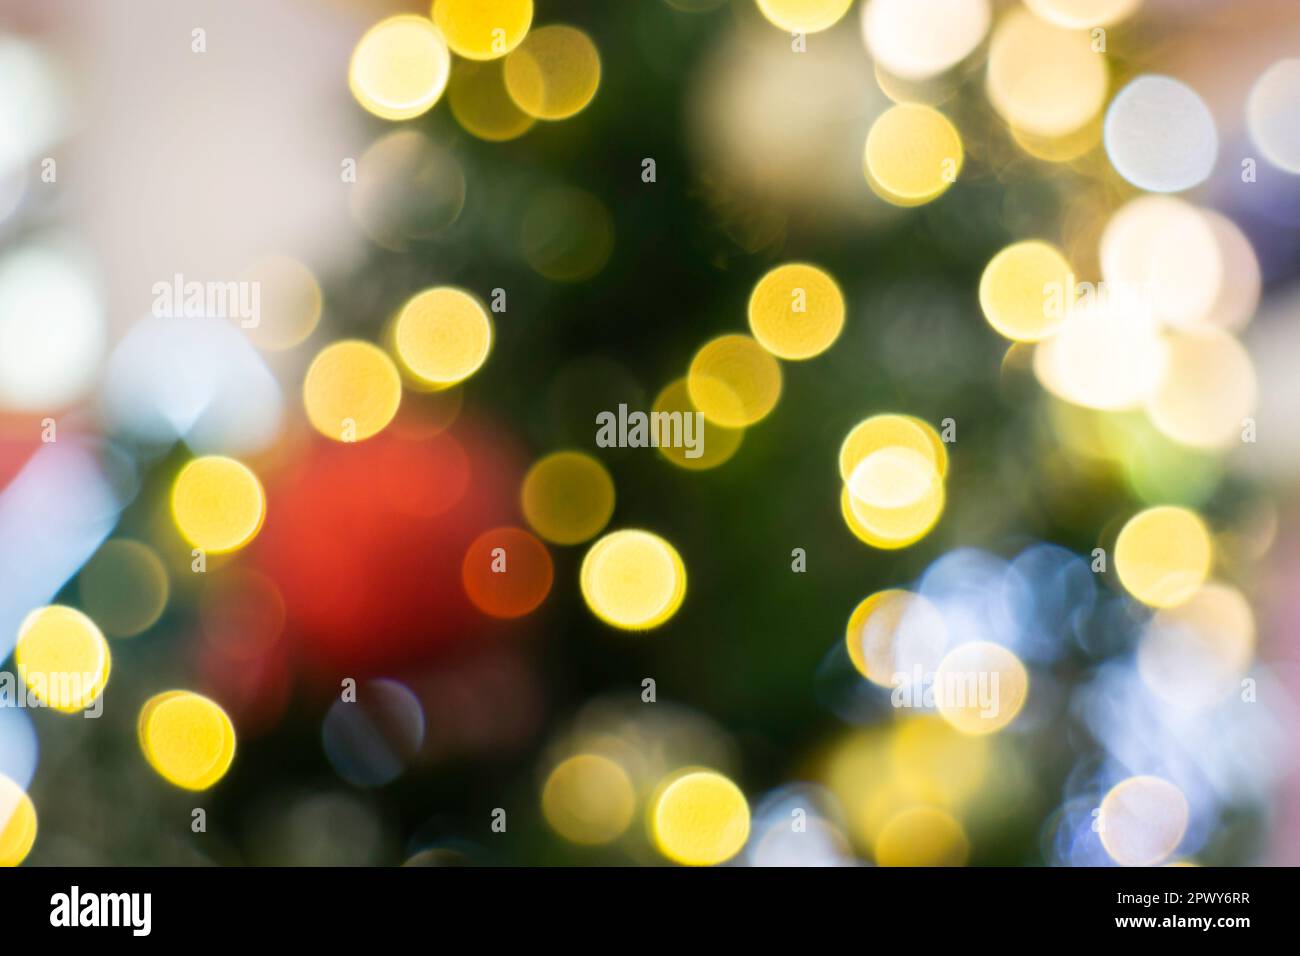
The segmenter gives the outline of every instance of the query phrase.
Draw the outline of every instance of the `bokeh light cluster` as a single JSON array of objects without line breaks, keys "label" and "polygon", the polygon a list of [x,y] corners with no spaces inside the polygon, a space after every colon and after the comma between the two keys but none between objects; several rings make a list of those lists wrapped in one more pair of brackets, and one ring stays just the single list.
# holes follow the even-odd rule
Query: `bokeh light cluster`
[{"label": "bokeh light cluster", "polygon": [[[136,120],[120,106],[94,127],[97,62],[74,69],[66,54],[82,23],[1,19],[0,134],[0,659],[0,863],[557,864],[878,866],[1231,864],[1300,861],[1295,722],[1299,437],[1300,89],[1300,21],[1259,0],[659,0],[634,4],[477,0],[327,6],[310,17],[320,68],[295,76],[205,0],[190,46],[131,69],[176,79],[180,97],[219,96],[220,78],[277,69],[265,112],[315,148],[273,191],[253,191],[264,157],[232,173],[186,146],[126,213],[77,171],[96,149],[135,158]],[[270,36],[282,4],[270,2],[243,29]],[[228,229],[218,212],[243,190],[253,197]],[[175,209],[176,224],[135,217],[152,204]],[[213,188],[211,206],[178,205]]]}]

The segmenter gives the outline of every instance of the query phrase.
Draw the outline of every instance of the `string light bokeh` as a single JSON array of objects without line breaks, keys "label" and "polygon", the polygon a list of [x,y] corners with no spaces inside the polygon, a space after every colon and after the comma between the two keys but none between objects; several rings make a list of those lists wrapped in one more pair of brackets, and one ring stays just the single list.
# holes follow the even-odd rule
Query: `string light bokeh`
[{"label": "string light bokeh", "polygon": [[833,866],[1292,864],[1300,861],[1300,772],[1291,731],[1297,716],[1300,431],[1300,331],[1300,18],[1269,0],[473,0],[340,0],[327,4],[138,1],[129,54],[107,14],[21,0],[1,17],[0,192],[0,864],[235,864]]}]

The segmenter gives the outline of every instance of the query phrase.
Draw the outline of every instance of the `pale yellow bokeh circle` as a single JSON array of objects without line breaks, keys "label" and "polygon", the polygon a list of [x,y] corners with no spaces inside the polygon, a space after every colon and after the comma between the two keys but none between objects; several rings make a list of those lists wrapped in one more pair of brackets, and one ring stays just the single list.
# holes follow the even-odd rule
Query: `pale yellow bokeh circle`
[{"label": "pale yellow bokeh circle", "polygon": [[520,44],[529,30],[534,12],[534,0],[434,0],[431,11],[433,20],[453,52],[470,60],[489,60],[504,56]]},{"label": "pale yellow bokeh circle", "polygon": [[864,677],[882,687],[894,687],[911,680],[913,667],[920,666],[923,678],[937,667],[948,642],[947,628],[942,616],[932,602],[922,596],[900,589],[888,589],[874,593],[859,603],[850,616],[846,629],[846,647],[853,666]]},{"label": "pale yellow bokeh circle", "polygon": [[394,418],[401,400],[401,378],[397,367],[384,351],[371,343],[359,340],[344,340],[330,345],[321,350],[308,368],[303,385],[304,404],[310,423],[323,435],[337,441],[360,441],[379,433]]},{"label": "pale yellow bokeh circle", "polygon": [[841,492],[841,515],[852,533],[860,540],[873,547],[884,550],[897,550],[915,543],[928,534],[938,521],[944,509],[945,495],[943,482],[934,482],[929,493],[910,505],[895,509],[883,509],[866,504],[853,496],[846,484]]},{"label": "pale yellow bokeh circle", "polygon": [[506,88],[512,100],[526,115],[543,120],[562,120],[577,114],[591,102],[599,86],[601,75],[601,61],[596,47],[588,35],[579,29],[565,25],[549,25],[532,31],[505,61],[504,76]]},{"label": "pale yellow bokeh circle", "polygon": [[0,867],[17,867],[28,856],[36,838],[38,826],[35,808],[30,798],[18,784],[5,775],[0,774]]},{"label": "pale yellow bokeh circle", "polygon": [[266,504],[263,488],[256,475],[245,464],[224,456],[207,456],[191,460],[180,470],[172,486],[171,511],[177,528],[186,541],[203,551],[216,554],[237,550],[252,540],[260,530],[265,516]]},{"label": "pale yellow bokeh circle", "polygon": [[570,545],[588,540],[600,532],[612,517],[615,503],[615,487],[609,472],[598,460],[582,452],[562,451],[550,454],[535,462],[524,477],[521,493],[522,511],[529,524],[540,537],[555,544]]},{"label": "pale yellow bokeh circle", "polygon": [[31,611],[20,625],[14,655],[18,673],[32,695],[47,707],[69,714],[89,708],[104,690],[111,671],[111,656],[107,642],[97,625],[81,611],[62,605],[51,605]]},{"label": "pale yellow bokeh circle", "polygon": [[443,36],[430,20],[415,15],[398,15],[381,21],[364,34],[356,45],[349,68],[349,86],[358,103],[370,113],[383,119],[397,121],[411,119],[428,111],[440,97],[446,85],[450,69],[450,55]]},{"label": "pale yellow bokeh circle", "polygon": [[911,449],[929,457],[940,477],[947,477],[948,457],[946,446],[941,437],[927,422],[915,417],[891,413],[873,415],[855,425],[841,443],[838,460],[841,479],[847,482],[855,469],[867,456],[886,447],[901,447]]},{"label": "pale yellow bokeh circle", "polygon": [[1058,138],[1079,130],[1098,114],[1105,102],[1108,79],[1105,55],[1093,51],[1089,32],[1062,28],[1040,19],[1022,8],[1009,11],[995,29],[988,53],[987,95],[995,110],[1014,128],[1032,136]]},{"label": "pale yellow bokeh circle", "polygon": [[542,794],[542,811],[549,825],[562,837],[576,844],[589,845],[607,844],[621,836],[631,824],[635,811],[636,797],[631,779],[622,766],[606,757],[594,754],[581,754],[563,761],[552,770],[545,783]]},{"label": "pale yellow bokeh circle", "polygon": [[1145,684],[1161,698],[1179,708],[1193,710],[1216,704],[1237,688],[1253,657],[1256,639],[1256,625],[1250,605],[1239,591],[1223,584],[1209,583],[1177,607],[1160,609],[1146,626],[1137,654],[1138,670]]},{"label": "pale yellow bokeh circle", "polygon": [[1063,321],[1074,296],[1075,281],[1072,268],[1062,252],[1051,244],[1036,240],[1013,243],[1003,249],[990,260],[982,275],[979,288],[980,305],[986,319],[996,332],[1012,341],[1035,342],[1052,335]]},{"label": "pale yellow bokeh circle", "polygon": [[889,511],[902,509],[915,504],[928,496],[933,490],[934,485],[942,481],[933,462],[925,453],[901,446],[888,446],[872,452],[857,464],[846,483],[855,503]]},{"label": "pale yellow bokeh circle", "polygon": [[724,863],[741,851],[748,837],[750,826],[750,812],[745,796],[735,784],[726,777],[715,772],[702,770],[685,773],[666,785],[657,796],[652,807],[651,828],[655,844],[664,856],[682,865],[707,866]]},{"label": "pale yellow bokeh circle", "polygon": [[864,154],[864,171],[869,184],[880,197],[895,205],[914,206],[929,202],[943,194],[956,180],[963,163],[963,149],[960,135],[945,115],[930,106],[910,103],[892,106],[876,119],[867,136]]},{"label": "pale yellow bokeh circle", "polygon": [[246,327],[247,334],[257,347],[266,351],[281,351],[295,347],[307,339],[318,325],[322,312],[322,294],[315,276],[302,262],[287,256],[271,256],[256,262],[245,272],[244,279],[257,285],[259,313],[256,324]]},{"label": "pale yellow bokeh circle", "polygon": [[917,806],[902,810],[890,817],[881,830],[875,842],[875,857],[878,865],[912,867],[962,866],[968,861],[970,848],[968,839],[960,824],[951,814],[932,806]]},{"label": "pale yellow bokeh circle", "polygon": [[1131,15],[1141,6],[1142,0],[1025,0],[1026,6],[1041,18],[1064,28],[1079,30],[1089,30],[1093,28],[1107,26]]},{"label": "pale yellow bokeh circle", "polygon": [[131,637],[143,632],[156,622],[166,607],[169,591],[169,580],[163,562],[152,549],[141,542],[123,538],[107,541],[81,570],[78,581],[81,602],[88,613],[108,635],[115,637]]},{"label": "pale yellow bokeh circle", "polygon": [[1177,849],[1186,831],[1190,816],[1190,808],[1186,798],[1179,788],[1165,779],[1148,775],[1129,777],[1115,785],[1102,800],[1097,817],[1097,828],[1102,845],[1115,862],[1127,866],[1154,866],[1167,860]]},{"label": "pale yellow bokeh circle", "polygon": [[404,367],[421,382],[441,388],[457,384],[474,374],[486,360],[492,344],[492,326],[486,308],[470,293],[451,287],[439,287],[420,292],[407,301],[398,315],[394,329],[394,347]]},{"label": "pale yellow bokeh circle", "polygon": [[1147,399],[1145,407],[1152,423],[1165,436],[1184,445],[1207,449],[1225,448],[1240,441],[1247,420],[1254,412],[1257,399],[1257,385],[1253,362],[1248,352],[1230,333],[1212,326],[1202,326],[1192,329],[1170,331],[1165,337],[1167,363],[1161,383]]},{"label": "pale yellow bokeh circle", "polygon": [[1188,509],[1176,506],[1157,506],[1143,511],[1132,517],[1122,528],[1115,543],[1114,564],[1120,580],[1127,591],[1140,601],[1154,607],[1172,607],[1187,601],[1202,587],[1210,571],[1213,555],[1213,547],[1209,531],[1199,516]]},{"label": "pale yellow bokeh circle", "polygon": [[196,693],[178,690],[161,693],[148,700],[142,708],[138,722],[139,740],[146,759],[158,774],[174,785],[196,791],[208,789],[223,777],[232,763],[236,744],[235,730],[226,712],[216,702]]},{"label": "pale yellow bokeh circle", "polygon": [[985,641],[973,641],[957,646],[945,656],[935,674],[934,683],[936,707],[942,717],[960,732],[972,735],[983,735],[1001,730],[1013,721],[1020,712],[1027,698],[1029,679],[1025,667],[1014,653],[1001,645]]},{"label": "pale yellow bokeh circle", "polygon": [[657,535],[641,530],[626,529],[607,534],[594,543],[585,555],[580,572],[580,587],[585,601],[595,615],[612,626],[630,630],[643,630],[659,626],[675,614],[684,599],[686,587],[686,572],[680,556],[673,546]]},{"label": "pale yellow bokeh circle", "polygon": [[[683,378],[673,381],[660,392],[652,406],[652,412],[671,416],[677,414],[682,416],[683,443],[678,445],[658,445],[658,452],[674,465],[690,470],[704,470],[716,467],[726,462],[738,451],[744,436],[743,429],[721,427],[704,417],[693,419],[691,437],[702,445],[694,450],[685,444],[685,416],[701,414],[691,401],[687,380]],[[669,418],[670,428],[676,428],[675,420]],[[698,427],[702,422],[702,430]]]},{"label": "pale yellow bokeh circle", "polygon": [[508,141],[523,135],[535,124],[535,120],[517,107],[505,87],[503,62],[499,61],[485,62],[463,61],[456,64],[451,75],[447,95],[452,114],[465,130],[480,139],[492,142]]},{"label": "pale yellow bokeh circle", "polygon": [[835,280],[823,269],[804,263],[791,263],[774,268],[762,277],[753,290],[748,305],[749,325],[756,340],[778,358],[793,360],[809,359],[827,350],[840,335],[845,319],[844,298]]},{"label": "pale yellow bokeh circle", "polygon": [[852,5],[853,0],[757,0],[758,9],[770,23],[789,33],[816,33],[830,28],[844,16]]},{"label": "pale yellow bokeh circle", "polygon": [[693,404],[710,421],[727,428],[742,428],[756,423],[772,411],[781,395],[782,375],[777,360],[752,337],[740,334],[729,334],[715,338],[704,345],[693,358],[687,376],[688,391]]}]

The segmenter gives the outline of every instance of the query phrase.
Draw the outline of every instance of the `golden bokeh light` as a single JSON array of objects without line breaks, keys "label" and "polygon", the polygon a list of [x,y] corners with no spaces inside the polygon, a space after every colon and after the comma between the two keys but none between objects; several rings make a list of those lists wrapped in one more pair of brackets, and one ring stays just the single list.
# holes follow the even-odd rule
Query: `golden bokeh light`
[{"label": "golden bokeh light", "polygon": [[1115,862],[1125,866],[1154,866],[1166,861],[1177,849],[1186,831],[1190,816],[1190,808],[1186,798],[1179,788],[1165,779],[1148,775],[1128,777],[1114,786],[1102,800],[1097,817],[1097,828],[1103,848]]},{"label": "golden bokeh light", "polygon": [[864,154],[864,171],[869,184],[880,197],[893,204],[903,206],[921,205],[939,197],[955,182],[963,164],[964,155],[960,135],[949,119],[933,107],[920,104],[898,104],[889,108],[876,119],[867,136]]},{"label": "golden bokeh light", "polygon": [[51,605],[31,611],[20,625],[14,655],[19,676],[24,682],[30,694],[46,706],[66,714],[72,714],[90,707],[105,689],[111,670],[111,656],[107,642],[97,625],[81,611],[62,605]]},{"label": "golden bokeh light", "polygon": [[303,391],[304,404],[310,422],[320,433],[333,440],[346,442],[364,440],[382,431],[395,416],[401,400],[401,378],[397,367],[384,351],[371,343],[359,340],[345,340],[328,345],[315,357],[304,378]]},{"label": "golden bokeh light", "polygon": [[1115,544],[1113,565],[1125,589],[1142,603],[1159,608],[1174,607],[1188,600],[1203,586],[1210,571],[1213,557],[1213,546],[1208,527],[1194,511],[1176,506],[1159,506],[1137,513],[1122,527]]},{"label": "golden bokeh light", "polygon": [[174,521],[182,536],[193,546],[209,553],[218,554],[237,550],[250,542],[261,529],[266,509],[265,495],[259,479],[245,464],[224,456],[206,456],[190,461],[180,470],[172,486],[171,508]]},{"label": "golden bokeh light", "polygon": [[748,838],[750,826],[750,810],[744,794],[730,779],[716,772],[701,770],[684,773],[665,785],[656,796],[651,811],[651,829],[655,845],[664,856],[677,863],[690,866],[710,866],[724,863],[739,853]]},{"label": "golden bokeh light", "polygon": [[1060,28],[1020,8],[1010,11],[996,27],[989,48],[986,90],[991,104],[1010,126],[1033,136],[1056,138],[1078,131],[1099,113],[1105,101],[1108,81],[1106,58],[1093,50],[1088,32]]},{"label": "golden bokeh light", "polygon": [[777,360],[752,337],[740,334],[727,334],[713,339],[700,348],[693,358],[687,376],[688,391],[693,405],[710,421],[725,428],[743,428],[755,424],[772,411],[779,399],[782,387],[782,374]]},{"label": "golden bokeh light", "polygon": [[492,345],[492,325],[486,308],[476,297],[462,290],[449,287],[437,287],[420,292],[407,301],[397,317],[393,332],[394,348],[404,368],[421,382],[439,388],[455,385],[473,375],[485,362]]},{"label": "golden bokeh light", "polygon": [[535,124],[535,120],[516,106],[505,86],[503,62],[499,61],[484,62],[462,61],[455,65],[450,78],[447,95],[451,112],[461,127],[476,137],[491,142],[509,141],[523,135]]},{"label": "golden bokeh light", "polygon": [[980,305],[986,319],[996,332],[1013,341],[1036,342],[1051,335],[1064,320],[1068,305],[1074,299],[1075,283],[1072,267],[1060,250],[1046,242],[1031,240],[1012,244],[1003,249],[990,260],[982,275],[979,288]]},{"label": "golden bokeh light", "polygon": [[941,716],[960,732],[972,735],[981,735],[997,732],[1012,722],[1023,708],[1029,689],[1028,673],[1018,657],[1006,647],[986,641],[973,641],[957,646],[944,657],[934,676],[936,706]]},{"label": "golden bokeh light", "polygon": [[522,42],[531,25],[534,12],[533,0],[434,0],[432,7],[432,18],[451,50],[458,55],[469,60],[492,60],[506,55]]},{"label": "golden bokeh light", "polygon": [[600,845],[610,843],[622,835],[631,824],[635,812],[636,796],[632,781],[622,766],[607,757],[595,754],[579,754],[561,762],[552,770],[545,783],[542,794],[542,810],[547,823],[563,838],[580,845]]},{"label": "golden bokeh light", "polygon": [[169,592],[169,580],[164,565],[152,548],[142,542],[117,537],[105,543],[83,568],[79,576],[79,592],[82,603],[88,613],[108,635],[115,637],[131,637],[145,631],[158,620],[166,606]]},{"label": "golden bokeh light", "polygon": [[438,100],[446,85],[450,69],[450,56],[445,39],[431,21],[419,16],[399,15],[382,20],[364,34],[355,47],[349,69],[349,86],[358,103],[369,112],[382,119],[397,121],[414,118],[428,111]]},{"label": "golden bokeh light", "polygon": [[1129,17],[1141,6],[1142,0],[1025,0],[1026,6],[1041,18],[1066,29],[1083,30],[1107,26]]},{"label": "golden bokeh light", "polygon": [[846,646],[851,662],[861,675],[877,685],[892,688],[912,680],[915,668],[919,668],[922,675],[933,673],[940,662],[948,642],[947,628],[942,616],[932,602],[922,596],[900,589],[888,589],[871,595],[858,604],[850,616],[846,629]]},{"label": "golden bokeh light", "polygon": [[583,452],[562,451],[550,454],[535,462],[524,477],[521,493],[521,505],[524,516],[533,530],[545,540],[562,545],[578,544],[594,537],[606,526],[613,514],[615,502],[615,487],[609,472],[598,460]]},{"label": "golden bokeh light", "polygon": [[0,867],[15,867],[21,864],[28,855],[35,841],[38,829],[37,814],[33,803],[21,786],[4,774],[0,774]]},{"label": "golden bokeh light", "polygon": [[834,343],[843,328],[845,313],[844,297],[834,279],[821,268],[803,263],[790,263],[771,270],[761,278],[754,288],[748,303],[749,326],[756,340],[776,357],[789,360],[809,359],[822,353]]},{"label": "golden bokeh light", "polygon": [[594,98],[601,80],[601,61],[596,46],[586,33],[574,27],[555,24],[532,30],[505,61],[504,76],[506,88],[512,100],[526,115],[543,120],[563,120],[580,113]]},{"label": "golden bokeh light", "polygon": [[927,423],[917,417],[889,413],[869,417],[855,425],[842,442],[838,458],[841,479],[847,482],[858,465],[872,453],[888,447],[904,447],[920,453],[928,457],[941,478],[946,477],[949,463],[946,447],[939,434]]},{"label": "golden bokeh light", "polygon": [[963,866],[967,861],[970,849],[969,841],[959,822],[950,814],[938,808],[918,805],[901,811],[891,817],[881,830],[876,841],[875,855],[878,865],[912,867]]},{"label": "golden bokeh light", "polygon": [[828,29],[842,19],[852,4],[852,0],[756,0],[758,8],[767,20],[780,29],[793,34],[815,33]]},{"label": "golden bokeh light", "polygon": [[1167,363],[1161,383],[1147,399],[1145,406],[1151,421],[1161,433],[1172,440],[1195,448],[1221,449],[1240,441],[1248,419],[1255,411],[1257,388],[1254,366],[1249,354],[1232,335],[1213,326],[1203,326],[1199,328],[1173,331],[1165,337]]},{"label": "golden bokeh light", "polygon": [[660,536],[641,530],[619,530],[606,535],[594,543],[585,555],[580,572],[580,588],[587,605],[599,619],[615,627],[630,630],[647,630],[661,625],[674,615],[683,602],[686,589],[686,570],[677,550]]},{"label": "golden bokeh light", "polygon": [[929,492],[913,503],[901,508],[887,509],[877,508],[855,498],[846,484],[841,493],[841,514],[850,531],[864,543],[881,550],[895,550],[910,546],[925,537],[938,521],[943,511],[946,497],[942,482],[932,482]]},{"label": "golden bokeh light", "polygon": [[1164,377],[1167,360],[1167,346],[1155,322],[1148,313],[1134,306],[1102,297],[1077,300],[1053,335],[1039,342],[1035,350],[1033,368],[1040,383],[1052,394],[1076,405],[1104,411],[1117,411],[1138,408],[1156,391]]},{"label": "golden bokeh light", "polygon": [[[661,443],[658,447],[659,453],[674,465],[690,470],[707,470],[725,463],[738,451],[744,436],[743,429],[721,427],[703,417],[702,422],[702,438],[696,438],[702,444],[697,457],[691,457],[686,453],[691,450],[684,442],[679,445]],[[652,406],[652,412],[669,415],[680,414],[683,418],[683,432],[685,427],[685,416],[698,414],[698,410],[691,400],[687,379],[681,378],[673,381],[660,392]]]},{"label": "golden bokeh light", "polygon": [[233,760],[236,744],[234,727],[225,711],[214,701],[191,691],[178,690],[161,693],[151,698],[142,706],[138,721],[138,736],[143,753],[151,767],[168,782],[187,790],[200,791],[212,787],[225,775]]}]

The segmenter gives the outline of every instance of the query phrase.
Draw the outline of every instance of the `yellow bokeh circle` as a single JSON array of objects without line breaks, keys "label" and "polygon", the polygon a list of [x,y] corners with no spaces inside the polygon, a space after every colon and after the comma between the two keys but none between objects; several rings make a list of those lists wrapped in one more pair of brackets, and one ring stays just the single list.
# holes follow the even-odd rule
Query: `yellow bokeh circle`
[{"label": "yellow bokeh circle", "polygon": [[789,33],[815,33],[828,29],[841,19],[852,5],[852,0],[757,0],[758,8],[766,19],[775,26]]},{"label": "yellow bokeh circle", "polygon": [[93,621],[79,610],[61,605],[51,605],[31,611],[20,625],[14,655],[18,672],[30,694],[46,706],[64,713],[74,713],[90,707],[102,693],[111,672],[111,656],[106,639]]},{"label": "yellow bokeh circle", "polygon": [[596,616],[612,626],[630,630],[643,630],[658,627],[674,615],[684,600],[686,585],[685,567],[676,549],[661,537],[647,531],[627,529],[608,533],[592,545],[583,560],[580,572],[580,587],[585,601]]},{"label": "yellow bokeh circle", "polygon": [[[701,414],[691,400],[687,380],[683,377],[670,383],[658,395],[652,405],[652,413],[671,416],[682,415],[682,444],[659,444],[658,452],[674,465],[690,470],[707,470],[723,464],[738,451],[744,436],[743,429],[722,427],[702,417],[693,420],[691,436],[698,446],[695,450],[685,443],[686,416]],[[669,428],[676,428],[675,419],[669,417]],[[702,429],[696,428],[702,421]]]},{"label": "yellow bokeh circle", "polygon": [[880,197],[895,205],[912,206],[923,204],[938,198],[955,182],[963,164],[964,154],[960,136],[950,120],[936,109],[922,104],[909,103],[891,106],[875,120],[868,134],[864,152],[864,171],[869,184]]},{"label": "yellow bokeh circle", "polygon": [[363,35],[355,47],[349,69],[349,86],[358,103],[370,113],[383,119],[397,121],[411,119],[428,111],[437,101],[446,86],[450,69],[450,54],[443,36],[430,20],[414,15],[399,15],[382,20]]},{"label": "yellow bokeh circle", "polygon": [[1061,251],[1047,242],[1032,240],[1015,243],[1003,249],[990,260],[982,275],[979,288],[979,301],[986,320],[1001,335],[1013,341],[1036,342],[1052,334],[1064,320],[1074,294],[1074,277],[1072,268]]},{"label": "yellow bokeh circle", "polygon": [[598,534],[607,524],[613,513],[615,501],[614,483],[606,468],[589,454],[573,451],[563,451],[550,454],[534,463],[525,476],[521,492],[522,511],[529,524],[539,536],[555,544],[568,545],[584,542]]},{"label": "yellow bokeh circle", "polygon": [[423,383],[441,388],[457,384],[475,373],[486,360],[492,344],[492,326],[486,308],[472,295],[457,288],[439,287],[419,292],[405,304],[398,315],[393,333],[395,350],[404,367]]},{"label": "yellow bokeh circle", "polygon": [[1123,526],[1116,540],[1114,558],[1115,569],[1124,588],[1142,603],[1159,608],[1174,607],[1188,600],[1201,589],[1210,571],[1213,555],[1213,546],[1209,530],[1197,514],[1188,509],[1176,506],[1158,506],[1136,514]]},{"label": "yellow bokeh circle", "polygon": [[532,22],[534,7],[533,0],[434,0],[431,17],[453,52],[470,60],[489,60],[504,56],[520,44],[527,33]]},{"label": "yellow bokeh circle", "polygon": [[401,378],[397,367],[384,351],[371,343],[359,340],[344,340],[330,345],[321,350],[308,368],[303,385],[304,404],[309,421],[320,433],[333,440],[346,442],[364,440],[382,431],[396,415],[401,399]]},{"label": "yellow bokeh circle", "polygon": [[932,806],[917,806],[904,809],[892,815],[881,829],[875,843],[876,862],[881,866],[916,867],[963,866],[968,860],[970,848],[969,841],[959,822],[949,813]]},{"label": "yellow bokeh circle", "polygon": [[852,664],[861,675],[877,685],[892,688],[913,680],[913,667],[920,667],[921,678],[937,669],[948,641],[947,625],[937,607],[923,596],[899,589],[886,589],[872,594],[859,603],[850,616],[845,633],[846,648]]},{"label": "yellow bokeh circle", "polygon": [[682,774],[662,788],[654,801],[651,817],[651,829],[655,844],[664,856],[680,864],[694,866],[710,866],[726,862],[740,852],[748,837],[750,826],[750,811],[744,794],[730,779],[713,771],[698,770]]},{"label": "yellow bokeh circle", "polygon": [[501,142],[514,139],[524,134],[535,124],[535,120],[516,106],[505,86],[503,65],[501,61],[483,62],[463,61],[455,65],[449,82],[448,99],[452,114],[462,127],[477,138],[492,142]]},{"label": "yellow bokeh circle", "polygon": [[635,810],[636,797],[631,779],[620,765],[606,757],[594,754],[581,754],[563,761],[552,770],[543,788],[542,799],[543,814],[549,825],[561,836],[571,842],[583,845],[599,845],[609,843],[621,836],[631,824]]},{"label": "yellow bokeh circle", "polygon": [[846,482],[860,463],[871,454],[887,447],[901,447],[911,449],[929,457],[941,479],[946,477],[949,463],[946,446],[937,431],[925,421],[915,417],[891,413],[874,415],[858,423],[846,436],[841,445],[838,460],[841,479]]},{"label": "yellow bokeh circle", "polygon": [[827,350],[839,336],[845,320],[845,303],[839,287],[830,275],[818,267],[802,263],[792,263],[777,267],[762,277],[753,290],[748,305],[748,314],[751,331],[760,344],[777,357],[789,360],[809,359]]},{"label": "yellow bokeh circle", "polygon": [[727,428],[743,428],[756,423],[772,411],[780,396],[782,385],[781,369],[776,359],[753,338],[740,334],[729,334],[715,338],[704,345],[693,358],[687,376],[688,391],[693,405],[710,421]]},{"label": "yellow bokeh circle", "polygon": [[208,789],[223,777],[233,761],[236,743],[235,731],[228,715],[217,703],[203,696],[189,691],[178,690],[161,693],[149,699],[142,708],[138,722],[139,741],[147,761],[160,776],[177,786],[196,791]]},{"label": "yellow bokeh circle", "polygon": [[17,867],[28,856],[36,838],[38,826],[35,808],[30,798],[19,785],[4,774],[0,774],[0,867]]},{"label": "yellow bokeh circle", "polygon": [[216,554],[234,551],[248,544],[259,532],[265,516],[266,502],[262,485],[250,468],[234,459],[222,456],[205,456],[191,461],[182,468],[173,484],[171,496],[172,515],[180,533],[190,544],[207,552]]},{"label": "yellow bokeh circle", "polygon": [[601,77],[601,61],[596,47],[588,35],[579,29],[565,25],[549,25],[532,31],[505,61],[504,76],[506,88],[512,100],[526,115],[543,120],[562,120],[575,115],[586,107],[595,96]]},{"label": "yellow bokeh circle", "polygon": [[973,641],[957,646],[944,657],[934,676],[935,703],[940,715],[960,732],[971,735],[983,735],[1001,730],[1014,720],[1023,707],[1028,694],[1028,673],[1018,657],[1010,650],[993,642]]}]

